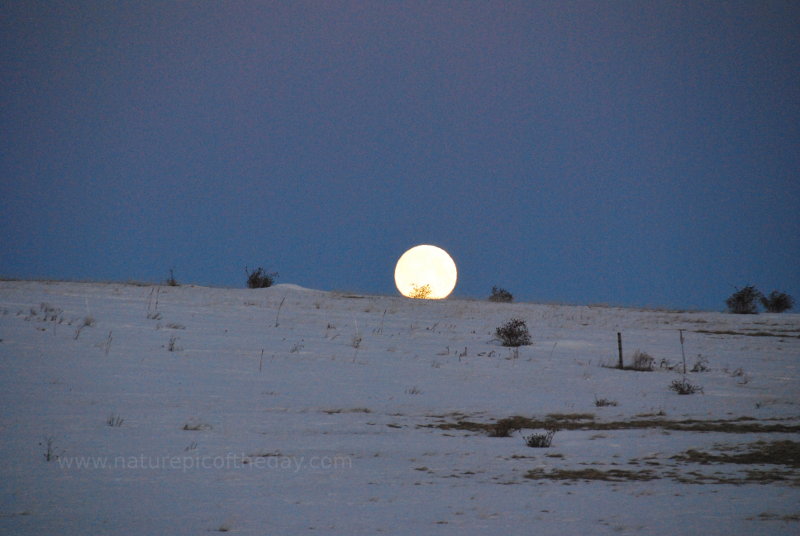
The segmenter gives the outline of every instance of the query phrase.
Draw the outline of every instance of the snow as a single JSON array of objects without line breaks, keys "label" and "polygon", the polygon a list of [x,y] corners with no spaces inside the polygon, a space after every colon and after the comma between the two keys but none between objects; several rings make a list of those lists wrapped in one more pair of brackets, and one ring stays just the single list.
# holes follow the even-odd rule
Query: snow
[{"label": "snow", "polygon": [[[553,534],[797,534],[800,478],[796,464],[699,463],[674,458],[691,449],[707,453],[742,452],[757,442],[798,441],[800,406],[800,314],[738,315],[448,299],[436,301],[325,292],[284,284],[257,290],[122,284],[0,281],[0,532],[14,534],[196,534],[221,531],[237,534],[475,534],[487,532]],[[455,424],[461,421],[484,424],[517,415],[539,420],[556,418],[562,426],[549,449],[527,448],[523,436],[536,430],[521,430],[500,438]],[[515,352],[494,339],[494,329],[513,317],[526,320],[534,343]],[[704,388],[701,394],[681,396],[667,388],[680,374],[682,357],[679,330],[683,330],[688,369],[702,358],[709,370],[688,373],[689,381]],[[626,361],[637,348],[655,357],[657,371],[617,370],[617,332],[622,333]],[[611,480],[557,477],[589,468],[604,472]],[[596,399],[616,400],[617,406],[596,407]],[[686,430],[691,421],[700,421],[702,430]]]}]

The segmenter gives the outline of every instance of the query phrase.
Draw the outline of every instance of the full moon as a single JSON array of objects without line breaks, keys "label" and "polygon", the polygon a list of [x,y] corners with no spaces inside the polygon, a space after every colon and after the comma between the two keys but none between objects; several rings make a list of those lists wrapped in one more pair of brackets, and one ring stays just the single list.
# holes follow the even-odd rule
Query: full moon
[{"label": "full moon", "polygon": [[457,279],[456,265],[447,252],[440,248],[430,245],[418,245],[406,251],[397,262],[394,275],[396,286],[402,295],[411,298],[436,299],[442,299],[447,297],[455,287]]}]

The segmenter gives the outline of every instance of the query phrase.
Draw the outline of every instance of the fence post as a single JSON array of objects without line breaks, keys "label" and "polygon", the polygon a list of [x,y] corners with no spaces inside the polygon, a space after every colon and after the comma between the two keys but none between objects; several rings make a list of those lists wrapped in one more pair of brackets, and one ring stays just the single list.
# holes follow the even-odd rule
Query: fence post
[{"label": "fence post", "polygon": [[622,342],[621,333],[619,332],[617,333],[618,351],[619,359],[618,363],[618,367],[619,369],[623,369],[624,365],[623,364],[623,357]]}]

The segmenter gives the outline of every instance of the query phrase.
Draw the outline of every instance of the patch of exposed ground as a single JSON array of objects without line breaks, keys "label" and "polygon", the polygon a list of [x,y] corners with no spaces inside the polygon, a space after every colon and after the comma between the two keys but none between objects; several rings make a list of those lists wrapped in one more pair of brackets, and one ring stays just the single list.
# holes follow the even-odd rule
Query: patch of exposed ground
[{"label": "patch of exposed ground", "polygon": [[776,521],[791,522],[796,522],[800,521],[800,514],[784,514],[784,515],[767,512],[761,512],[758,516],[745,518],[748,520]]},{"label": "patch of exposed ground", "polygon": [[[652,467],[645,469],[621,469],[617,467],[609,469],[602,463],[592,463],[591,467],[534,469],[527,472],[525,478],[536,480],[628,482],[667,479],[686,484],[724,484],[733,485],[756,484],[781,484],[800,487],[800,474],[797,463],[797,453],[800,443],[789,441],[755,442],[748,445],[731,446],[726,448],[737,453],[731,454],[714,454],[692,450],[660,460],[650,456],[644,463]],[[727,467],[712,471],[702,470],[697,465],[706,466],[712,464],[734,464],[742,467]],[[628,462],[629,466],[637,466],[641,461],[633,459]]]},{"label": "patch of exposed ground", "polygon": [[507,437],[511,432],[522,429],[592,430],[614,430],[654,428],[668,430],[695,432],[718,432],[738,434],[749,433],[800,433],[800,424],[796,423],[797,419],[778,419],[757,421],[750,417],[740,417],[735,419],[709,420],[674,420],[662,418],[645,417],[622,421],[597,421],[592,413],[578,414],[550,414],[542,418],[533,417],[515,416],[500,419],[493,422],[477,422],[458,417],[453,422],[444,417],[439,418],[439,422],[420,426],[438,428],[444,430],[461,430],[486,434],[493,437]]},{"label": "patch of exposed ground", "polygon": [[[781,484],[800,487],[800,443],[786,440],[769,442],[761,441],[749,444],[717,447],[718,453],[690,450],[663,460],[650,457],[644,462],[653,467],[644,470],[604,469],[602,464],[596,463],[591,467],[575,468],[534,469],[527,472],[525,478],[537,480],[627,482],[668,479],[687,484]],[[706,471],[699,469],[697,465],[707,466],[714,464],[729,464],[746,467],[726,467],[722,470]],[[631,459],[629,465],[637,466],[640,460]]]},{"label": "patch of exposed ground", "polygon": [[[800,442],[782,439],[773,441],[760,441],[731,445],[716,445],[707,451],[692,449],[670,456],[628,460],[628,468],[621,468],[616,461],[609,464],[604,462],[582,463],[582,467],[551,467],[528,470],[524,475],[526,479],[570,482],[585,481],[626,482],[668,479],[687,484],[781,484],[800,487]],[[647,416],[624,421],[596,421],[594,414],[586,413],[551,414],[538,418],[514,416],[487,422],[469,421],[465,415],[454,415],[452,421],[445,416],[436,417],[439,422],[422,426],[447,430],[461,430],[496,437],[507,437],[521,429],[600,430],[658,429],[691,433],[704,432],[720,432],[733,434],[798,433],[800,429],[797,419],[773,419],[758,421],[750,417],[722,420],[676,420]],[[513,455],[507,460],[517,461],[535,457]],[[708,471],[704,466],[723,465],[728,467]],[[557,453],[545,457],[562,460],[564,456]],[[645,464],[649,468],[639,469],[639,464]],[[590,439],[606,437],[600,434]]]},{"label": "patch of exposed ground", "polygon": [[695,330],[696,333],[715,335],[733,335],[757,337],[769,337],[792,338],[800,338],[796,333],[799,330],[776,330],[776,332],[758,331],[743,331],[721,330]]},{"label": "patch of exposed ground", "polygon": [[546,471],[542,469],[536,469],[529,471],[525,474],[525,478],[537,480],[545,479],[552,480],[581,481],[605,481],[612,482],[635,481],[646,481],[661,478],[652,471],[647,470],[637,471],[617,469],[603,470],[592,468],[584,468],[582,469],[557,469]]},{"label": "patch of exposed ground", "polygon": [[671,458],[679,461],[704,464],[724,463],[729,464],[760,464],[783,465],[795,468],[800,468],[800,442],[787,440],[767,442],[760,441],[746,445],[717,447],[721,452],[715,454],[696,450],[690,450]]}]

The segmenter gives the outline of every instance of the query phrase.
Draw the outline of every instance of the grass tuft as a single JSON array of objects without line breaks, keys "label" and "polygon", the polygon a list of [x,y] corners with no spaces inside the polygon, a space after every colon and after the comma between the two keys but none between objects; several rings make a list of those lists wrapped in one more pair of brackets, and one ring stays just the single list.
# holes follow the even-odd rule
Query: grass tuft
[{"label": "grass tuft", "polygon": [[672,390],[681,395],[688,395],[703,392],[703,388],[699,385],[693,384],[685,378],[679,380],[677,379],[672,382],[669,387]]},{"label": "grass tuft", "polygon": [[618,406],[618,402],[615,400],[608,399],[604,398],[599,398],[595,397],[595,406],[598,407],[613,407]]},{"label": "grass tuft", "polygon": [[558,429],[555,428],[550,428],[541,433],[534,433],[524,437],[527,446],[534,448],[548,448],[551,446],[553,438]]},{"label": "grass tuft", "polygon": [[124,421],[124,419],[120,416],[112,413],[109,417],[108,417],[106,422],[108,426],[113,427],[121,427]]}]

